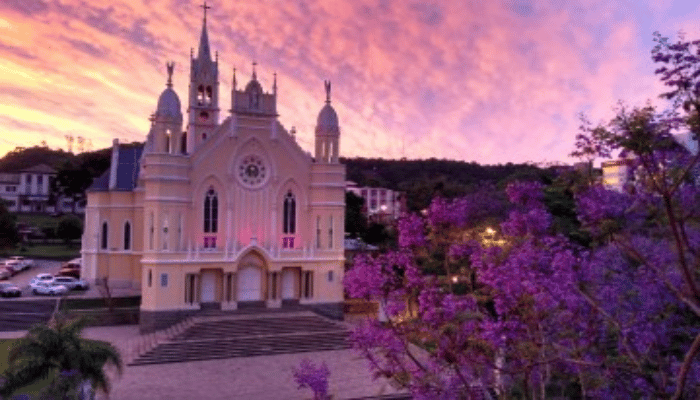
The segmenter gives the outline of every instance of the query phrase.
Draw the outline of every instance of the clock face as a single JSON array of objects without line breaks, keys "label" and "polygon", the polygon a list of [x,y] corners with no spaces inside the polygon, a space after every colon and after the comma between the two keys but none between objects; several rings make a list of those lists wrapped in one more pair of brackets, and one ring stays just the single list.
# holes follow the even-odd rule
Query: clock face
[{"label": "clock face", "polygon": [[238,176],[241,182],[246,186],[253,188],[260,187],[266,182],[268,175],[268,170],[262,158],[256,155],[248,155],[241,160],[238,167]]}]

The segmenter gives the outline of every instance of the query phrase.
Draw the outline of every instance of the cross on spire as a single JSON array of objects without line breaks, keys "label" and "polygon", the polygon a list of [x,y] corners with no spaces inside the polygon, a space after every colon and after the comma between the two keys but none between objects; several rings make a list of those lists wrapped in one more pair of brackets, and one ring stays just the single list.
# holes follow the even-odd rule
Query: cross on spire
[{"label": "cross on spire", "polygon": [[207,10],[212,8],[212,7],[207,5],[206,0],[205,0],[203,4],[204,5],[200,5],[201,8],[203,8],[204,14],[204,21],[206,21],[206,18]]},{"label": "cross on spire", "polygon": [[168,76],[167,86],[170,87],[172,87],[172,77],[175,63],[173,62],[168,62],[166,64]]},{"label": "cross on spire", "polygon": [[329,80],[325,81],[324,80],[324,84],[326,93],[326,103],[330,104],[331,100],[331,81]]}]

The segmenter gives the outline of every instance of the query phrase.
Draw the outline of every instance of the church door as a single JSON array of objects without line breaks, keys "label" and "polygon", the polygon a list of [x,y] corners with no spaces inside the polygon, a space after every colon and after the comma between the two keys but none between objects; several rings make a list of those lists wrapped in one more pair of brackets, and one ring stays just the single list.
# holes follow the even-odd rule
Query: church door
[{"label": "church door", "polygon": [[284,269],[282,277],[282,299],[296,299],[296,282],[295,275],[296,269]]},{"label": "church door", "polygon": [[262,300],[261,296],[262,292],[262,280],[261,271],[259,268],[251,267],[246,267],[239,270],[238,279],[238,288],[239,290],[238,301],[257,301]]},{"label": "church door", "polygon": [[201,279],[201,302],[205,303],[214,302],[216,301],[215,295],[216,275],[215,271],[203,271]]}]

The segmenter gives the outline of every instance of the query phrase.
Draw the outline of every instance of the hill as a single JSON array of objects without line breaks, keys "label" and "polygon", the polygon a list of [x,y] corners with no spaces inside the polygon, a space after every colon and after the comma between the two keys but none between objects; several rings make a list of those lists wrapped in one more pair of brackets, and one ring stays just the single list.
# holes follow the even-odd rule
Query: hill
[{"label": "hill", "polygon": [[[488,184],[502,186],[507,182],[517,179],[551,180],[551,171],[529,164],[481,165],[475,163],[431,158],[426,160],[393,160],[374,158],[344,158],[340,160],[347,165],[347,179],[361,186],[384,187],[405,192],[409,209],[418,210],[426,207],[434,196],[438,194],[447,197],[455,197],[469,192],[479,185]],[[36,146],[28,148],[17,148],[0,159],[0,172],[12,172],[38,164],[48,164],[60,172],[64,170],[87,169],[92,177],[98,176],[109,167],[111,150],[107,148],[75,155],[61,150],[54,150],[47,147]],[[140,145],[140,143],[132,143],[126,145]]]}]

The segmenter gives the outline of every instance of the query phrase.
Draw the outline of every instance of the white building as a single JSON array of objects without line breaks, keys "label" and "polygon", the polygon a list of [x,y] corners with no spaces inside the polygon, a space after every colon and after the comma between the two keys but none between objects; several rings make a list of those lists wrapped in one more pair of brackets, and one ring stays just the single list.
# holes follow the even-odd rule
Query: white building
[{"label": "white building", "polygon": [[383,221],[394,220],[398,219],[405,210],[405,197],[402,192],[396,191],[390,189],[374,187],[359,187],[355,182],[346,181],[346,191],[351,192],[365,200],[365,213],[369,219],[375,218]]},{"label": "white building", "polygon": [[337,114],[331,105],[330,82],[326,82],[326,100],[318,115],[315,131],[315,155],[305,152],[278,120],[276,78],[270,91],[264,91],[254,67],[249,81],[243,88],[237,87],[235,70],[228,108],[220,103],[218,59],[211,56],[205,15],[197,55],[191,57],[187,102],[183,108],[172,84],[173,64],[169,64],[167,86],[159,97],[145,146],[124,146],[114,142],[110,169],[94,182],[87,195],[86,217],[82,248],[84,278],[96,283],[108,281],[110,285],[133,288],[141,291],[140,322],[143,332],[156,330],[203,309],[236,309],[246,307],[307,307],[329,316],[342,318],[344,259],[345,166],[339,163],[340,128]]},{"label": "white building", "polygon": [[56,175],[56,170],[49,166],[44,164],[41,164],[14,172],[8,173],[0,173],[0,196],[9,210],[13,212],[54,212],[54,207],[48,205],[51,183]]}]

